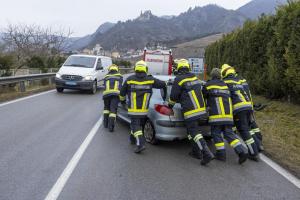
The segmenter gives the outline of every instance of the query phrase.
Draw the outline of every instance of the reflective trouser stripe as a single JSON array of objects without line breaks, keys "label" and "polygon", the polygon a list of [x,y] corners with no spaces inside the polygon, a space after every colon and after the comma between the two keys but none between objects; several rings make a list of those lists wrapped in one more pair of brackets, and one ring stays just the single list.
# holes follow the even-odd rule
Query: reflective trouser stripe
[{"label": "reflective trouser stripe", "polygon": [[259,128],[256,128],[251,130],[252,131],[255,133],[260,132],[260,129]]},{"label": "reflective trouser stripe", "polygon": [[119,95],[120,100],[122,101],[126,100],[125,96],[123,96]]},{"label": "reflective trouser stripe", "polygon": [[116,118],[116,114],[114,113],[110,113],[109,116],[110,117]]},{"label": "reflective trouser stripe", "polygon": [[235,148],[240,145],[241,145],[241,142],[237,139],[234,140],[230,143],[231,147]]},{"label": "reflective trouser stripe", "polygon": [[103,113],[105,114],[109,114],[111,112],[108,110],[104,110]]},{"label": "reflective trouser stripe", "polygon": [[188,139],[191,140],[193,139],[191,135],[188,135]]},{"label": "reflective trouser stripe", "polygon": [[254,143],[254,139],[252,138],[244,142],[246,143],[249,150],[251,154],[254,154],[254,151],[252,145]]},{"label": "reflective trouser stripe", "polygon": [[216,143],[215,146],[217,150],[221,150],[225,149],[225,143],[223,142],[221,143]]},{"label": "reflective trouser stripe", "polygon": [[255,133],[252,129],[250,132],[250,135],[255,135]]},{"label": "reflective trouser stripe", "polygon": [[136,143],[137,141],[136,145],[139,146],[140,145],[139,136],[143,135],[143,132],[142,131],[138,131],[134,133],[133,134],[136,139]]},{"label": "reflective trouser stripe", "polygon": [[198,134],[194,137],[194,141],[197,142],[201,139],[203,138],[202,134]]}]

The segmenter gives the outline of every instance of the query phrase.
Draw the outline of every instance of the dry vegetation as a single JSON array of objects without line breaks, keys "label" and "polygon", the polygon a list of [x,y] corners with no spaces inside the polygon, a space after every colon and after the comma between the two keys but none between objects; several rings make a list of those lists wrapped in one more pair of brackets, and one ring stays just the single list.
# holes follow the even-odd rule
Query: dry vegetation
[{"label": "dry vegetation", "polygon": [[276,101],[271,101],[266,99],[262,97],[255,97],[255,102],[259,102],[264,103],[268,105],[263,111],[256,112],[256,116],[264,137],[264,144],[267,155],[286,168],[293,172],[296,176],[300,177],[300,111],[300,106],[284,102]]}]

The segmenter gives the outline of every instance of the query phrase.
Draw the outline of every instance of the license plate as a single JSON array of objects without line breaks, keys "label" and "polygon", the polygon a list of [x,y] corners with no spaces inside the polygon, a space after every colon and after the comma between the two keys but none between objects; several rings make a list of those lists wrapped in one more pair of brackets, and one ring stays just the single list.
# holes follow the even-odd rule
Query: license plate
[{"label": "license plate", "polygon": [[67,82],[64,84],[74,86],[78,84],[75,82]]}]

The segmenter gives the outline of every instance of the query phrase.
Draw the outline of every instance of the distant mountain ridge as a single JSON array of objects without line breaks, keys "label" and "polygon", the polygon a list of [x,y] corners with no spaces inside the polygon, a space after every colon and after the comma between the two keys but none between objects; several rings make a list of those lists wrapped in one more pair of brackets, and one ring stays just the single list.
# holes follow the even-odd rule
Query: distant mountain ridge
[{"label": "distant mountain ridge", "polygon": [[100,26],[95,33],[76,40],[72,43],[72,49],[81,49],[87,47],[92,48],[95,44],[99,44],[105,49],[110,50],[115,49],[123,51],[130,49],[140,49],[146,46],[151,46],[157,44],[171,45],[216,33],[224,33],[229,32],[240,26],[248,19],[255,19],[263,13],[269,14],[274,12],[277,5],[287,2],[285,0],[254,0],[236,10],[228,10],[219,6],[211,4],[203,7],[199,7],[191,8],[187,11],[177,16],[164,16],[160,17],[153,15],[151,11],[144,11],[140,16],[135,19],[124,22],[118,22],[117,24],[105,23]]}]

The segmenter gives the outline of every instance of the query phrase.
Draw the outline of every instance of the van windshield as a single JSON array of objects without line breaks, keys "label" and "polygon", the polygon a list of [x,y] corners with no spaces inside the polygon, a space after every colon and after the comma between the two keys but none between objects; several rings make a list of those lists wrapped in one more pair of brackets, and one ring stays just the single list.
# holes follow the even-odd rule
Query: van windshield
[{"label": "van windshield", "polygon": [[92,68],[93,68],[96,61],[96,58],[91,57],[71,56],[66,60],[66,61],[63,66],[77,67]]}]

